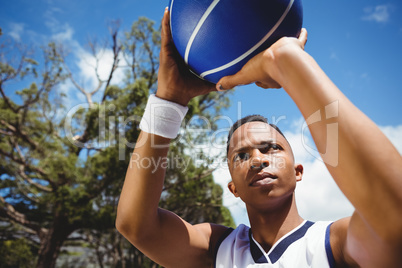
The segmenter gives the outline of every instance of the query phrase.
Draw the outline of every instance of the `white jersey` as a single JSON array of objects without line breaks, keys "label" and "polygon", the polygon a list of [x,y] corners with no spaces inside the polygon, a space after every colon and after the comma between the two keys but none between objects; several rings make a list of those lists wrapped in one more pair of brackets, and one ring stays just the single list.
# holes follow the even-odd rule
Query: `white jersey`
[{"label": "white jersey", "polygon": [[250,228],[242,224],[226,236],[221,243],[217,245],[217,251],[215,259],[215,267],[220,268],[249,268],[253,267],[266,268],[302,268],[306,267],[317,268],[334,267],[335,265],[329,240],[329,228],[332,222],[318,222],[304,221],[303,223],[277,241],[267,254],[253,237]]}]

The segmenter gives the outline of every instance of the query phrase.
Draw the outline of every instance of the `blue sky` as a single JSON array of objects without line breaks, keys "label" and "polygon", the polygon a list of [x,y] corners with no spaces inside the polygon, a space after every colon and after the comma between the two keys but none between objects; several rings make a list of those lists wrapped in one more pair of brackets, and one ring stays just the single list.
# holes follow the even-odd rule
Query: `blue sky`
[{"label": "blue sky", "polygon": [[[343,0],[339,1],[303,1],[304,13],[304,27],[308,28],[309,38],[306,50],[311,54],[330,77],[354,103],[379,125],[393,125],[402,123],[400,101],[402,94],[400,87],[402,80],[400,63],[402,59],[400,48],[402,37],[402,19],[400,15],[402,4],[397,1],[371,1],[356,0],[350,1]],[[130,1],[124,0],[107,1],[103,0],[96,1],[90,0],[82,1],[40,0],[36,1],[22,0],[0,0],[0,26],[5,34],[21,40],[41,44],[51,36],[68,35],[83,46],[89,37],[103,37],[107,35],[107,24],[109,20],[122,19],[122,29],[126,29],[140,16],[145,16],[159,22],[164,9],[168,4],[167,0]],[[287,116],[289,123],[300,116],[297,109],[283,91],[262,91],[251,87],[243,87],[236,91],[233,102],[242,101],[243,113],[260,113],[270,116]],[[237,117],[237,108],[228,112],[231,117]],[[249,94],[254,95],[258,94],[258,98],[251,98]]]},{"label": "blue sky", "polygon": [[[362,0],[309,1],[304,0],[303,4],[304,10],[304,27],[310,32],[306,49],[335,83],[353,103],[371,118],[386,134],[401,152],[402,148],[402,85],[402,54],[401,50],[402,38],[402,2],[394,0],[384,1]],[[60,40],[74,47],[80,54],[81,62],[77,54],[77,66],[90,84],[93,79],[83,66],[83,61],[88,55],[85,45],[89,37],[104,37],[108,34],[107,23],[112,20],[120,19],[122,23],[121,29],[128,30],[132,23],[141,16],[145,16],[159,23],[164,9],[168,4],[168,0],[149,0],[145,1],[131,0],[97,0],[72,0],[68,1],[56,0],[0,0],[0,26],[3,30],[3,34],[18,41],[41,45],[52,39]],[[296,106],[283,90],[263,90],[251,85],[237,88],[232,96],[232,107],[225,112],[234,122],[238,117],[255,113],[260,113],[275,121],[289,136],[294,143],[295,154],[307,165],[305,183],[299,195],[308,201],[299,201],[299,207],[302,214],[309,218],[333,220],[351,214],[351,207],[337,190],[319,160],[312,156],[300,142],[302,118]],[[225,191],[226,202],[231,208],[237,223],[247,221],[243,206]],[[217,180],[224,185],[229,178],[226,168],[220,168],[215,174]],[[314,200],[309,193],[310,187],[322,187]],[[65,85],[64,91],[72,90],[70,85]],[[76,95],[77,101],[83,101],[82,96]],[[318,177],[325,177],[325,180],[316,181]]]}]

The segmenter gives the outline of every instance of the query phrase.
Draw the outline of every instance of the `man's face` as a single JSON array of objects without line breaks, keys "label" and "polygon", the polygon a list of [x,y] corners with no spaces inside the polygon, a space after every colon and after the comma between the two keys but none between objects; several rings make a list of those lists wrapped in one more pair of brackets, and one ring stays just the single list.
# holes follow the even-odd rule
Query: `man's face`
[{"label": "man's face", "polygon": [[263,209],[267,209],[275,204],[275,203],[285,199],[292,195],[296,186],[296,181],[301,180],[303,169],[302,165],[295,165],[292,149],[284,137],[268,124],[261,122],[252,122],[241,125],[234,133],[230,141],[228,155],[228,164],[232,179],[228,186],[231,191],[236,197],[240,197],[247,205],[257,206]]}]

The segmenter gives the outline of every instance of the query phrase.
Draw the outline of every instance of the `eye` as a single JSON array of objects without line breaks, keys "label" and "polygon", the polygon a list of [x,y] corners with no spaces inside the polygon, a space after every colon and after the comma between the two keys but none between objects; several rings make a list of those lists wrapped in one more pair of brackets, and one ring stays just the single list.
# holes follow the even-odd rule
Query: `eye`
[{"label": "eye", "polygon": [[249,153],[241,152],[237,154],[236,154],[234,158],[234,161],[241,160],[241,161],[245,161],[249,159],[250,157]]},{"label": "eye", "polygon": [[271,144],[271,146],[270,146],[272,150],[282,150],[282,147],[280,145],[273,143],[275,144]]},{"label": "eye", "polygon": [[279,144],[273,143],[268,143],[270,144],[266,144],[266,146],[265,146],[259,150],[263,153],[269,153],[267,152],[274,151],[283,150],[283,149]]}]

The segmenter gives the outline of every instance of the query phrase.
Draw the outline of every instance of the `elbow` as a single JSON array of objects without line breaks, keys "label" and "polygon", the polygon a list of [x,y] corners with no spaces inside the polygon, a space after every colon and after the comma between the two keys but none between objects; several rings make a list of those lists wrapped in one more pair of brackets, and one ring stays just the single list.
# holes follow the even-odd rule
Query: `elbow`
[{"label": "elbow", "polygon": [[144,235],[145,233],[141,227],[142,226],[137,225],[135,221],[121,216],[117,216],[115,223],[115,227],[120,234],[124,237],[132,244],[135,246],[139,246],[144,239]]},{"label": "elbow", "polygon": [[136,222],[134,218],[133,220],[133,216],[126,212],[128,211],[120,202],[117,209],[117,213],[115,221],[115,227],[119,233],[131,242],[130,237],[132,237],[135,230]]},{"label": "elbow", "polygon": [[118,211],[117,216],[115,222],[115,227],[119,233],[125,237],[125,238],[131,242],[132,241],[132,237],[135,237],[135,225],[133,221],[128,218],[123,214]]},{"label": "elbow", "polygon": [[115,223],[115,227],[119,233],[123,235],[124,237],[127,232],[129,228],[128,229],[127,223],[124,222],[121,218],[122,217],[117,216],[116,219]]},{"label": "elbow", "polygon": [[136,229],[134,224],[127,219],[121,216],[116,217],[115,226],[118,232],[131,242],[133,239],[137,237],[138,232],[135,231]]}]

